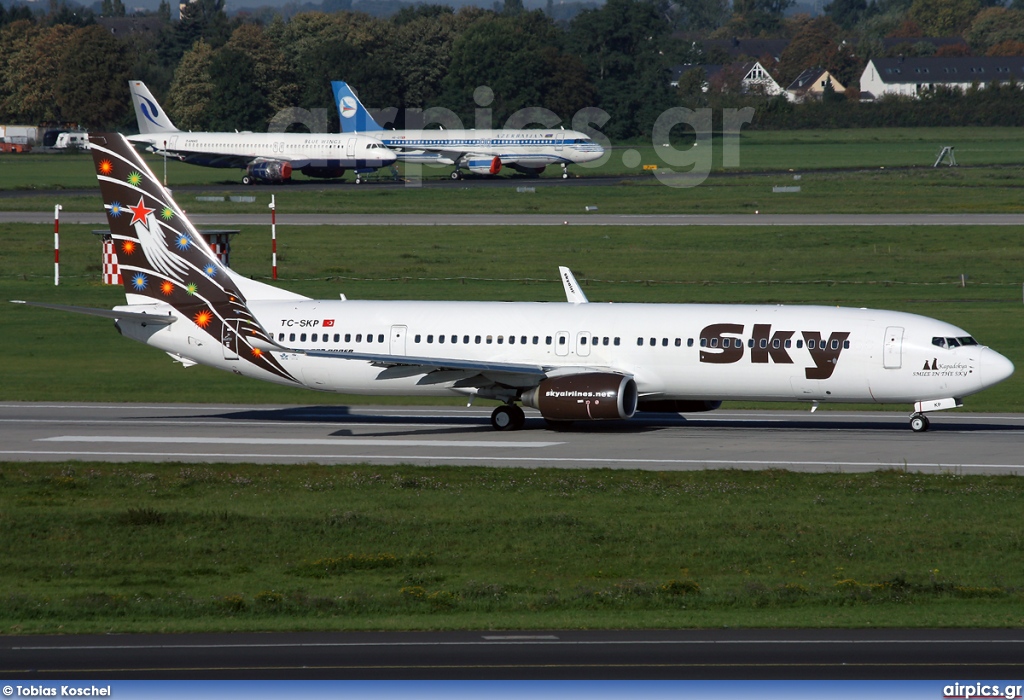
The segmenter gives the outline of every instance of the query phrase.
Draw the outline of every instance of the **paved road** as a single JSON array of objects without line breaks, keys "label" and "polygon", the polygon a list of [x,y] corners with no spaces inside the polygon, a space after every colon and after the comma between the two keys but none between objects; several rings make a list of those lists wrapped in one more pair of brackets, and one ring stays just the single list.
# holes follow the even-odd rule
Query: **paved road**
[{"label": "paved road", "polygon": [[[477,226],[490,225],[543,226],[561,225],[580,226],[898,226],[1024,226],[1024,214],[769,214],[667,215],[541,214],[456,214],[446,215],[400,214],[293,214],[278,211],[277,222],[280,226],[335,225],[342,226],[401,225],[434,226]],[[189,218],[198,227],[270,225],[269,211],[257,214],[190,214]],[[0,223],[53,224],[52,212],[0,212]],[[106,216],[101,212],[62,212],[60,221],[65,224],[107,225]]]},{"label": "paved road", "polygon": [[[312,679],[789,679],[928,679],[973,681],[1020,680],[1024,677],[1024,635],[1018,630],[689,630],[685,631],[449,632],[148,635],[22,637],[0,636],[0,677],[43,680],[62,678]],[[941,685],[933,697],[941,697]]]},{"label": "paved road", "polygon": [[630,421],[581,424],[572,432],[549,432],[535,411],[529,411],[525,431],[495,432],[489,425],[490,407],[440,407],[176,405],[0,403],[0,460],[23,461],[168,461],[344,464],[355,462],[540,467],[688,470],[712,468],[771,469],[824,472],[859,472],[894,468],[933,473],[1024,474],[1024,416],[950,412],[933,414],[931,431],[919,435],[909,431],[906,414],[885,412],[724,411],[680,417],[645,414]]}]

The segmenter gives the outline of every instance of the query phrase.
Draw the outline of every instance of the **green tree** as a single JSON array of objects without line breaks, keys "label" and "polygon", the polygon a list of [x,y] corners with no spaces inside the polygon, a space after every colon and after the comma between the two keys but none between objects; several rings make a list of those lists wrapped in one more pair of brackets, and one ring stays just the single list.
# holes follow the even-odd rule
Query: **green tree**
[{"label": "green tree", "polygon": [[957,34],[969,26],[981,8],[979,0],[914,0],[910,10],[910,16],[921,28],[927,36],[949,36]]},{"label": "green tree", "polygon": [[211,70],[213,59],[213,51],[211,46],[200,38],[183,56],[175,71],[169,95],[164,103],[169,114],[180,129],[203,130],[207,129],[206,108],[212,97],[214,88]]},{"label": "green tree", "polygon": [[824,15],[807,22],[782,53],[776,71],[776,77],[780,85],[787,86],[806,68],[819,67],[829,70],[842,84],[847,85],[859,76],[861,68],[851,46],[840,41],[841,30],[830,17]]},{"label": "green tree", "polygon": [[620,139],[650,134],[659,115],[676,103],[669,82],[669,58],[671,50],[670,26],[663,15],[664,5],[656,0],[609,0],[602,8],[582,12],[572,21],[567,41],[569,52],[581,59],[597,94],[598,106],[610,114],[612,119],[602,128],[610,137]]},{"label": "green tree", "polygon": [[127,116],[131,101],[127,88],[130,64],[120,41],[116,39],[105,29],[95,24],[76,30],[68,39],[65,46],[65,58],[53,82],[57,104],[65,120],[77,122],[90,128],[112,128],[122,123]]},{"label": "green tree", "polygon": [[0,113],[4,116],[3,120],[27,123],[62,122],[66,120],[57,102],[55,77],[61,72],[66,61],[66,47],[75,30],[72,26],[62,24],[46,27],[40,27],[27,20],[19,20],[4,27],[0,32],[0,44],[5,48],[0,54]]},{"label": "green tree", "polygon": [[298,88],[291,73],[291,68],[286,58],[276,42],[266,34],[261,26],[253,23],[244,23],[234,30],[226,46],[243,54],[251,61],[255,88],[261,92],[271,109],[275,111],[294,106],[298,95]]},{"label": "green tree", "polygon": [[206,118],[209,129],[215,131],[249,130],[254,131],[265,131],[272,112],[269,103],[257,86],[256,66],[252,59],[245,53],[229,46],[225,46],[214,53],[210,66],[214,98],[207,103]]},{"label": "green tree", "polygon": [[1024,42],[1024,10],[1000,8],[994,7],[982,10],[974,19],[969,27],[964,33],[964,37],[975,51],[986,52],[993,46],[1009,41]]},{"label": "green tree", "polygon": [[733,17],[729,24],[730,28],[736,35],[755,36],[775,33],[780,30],[785,11],[795,4],[795,0],[733,0]]}]

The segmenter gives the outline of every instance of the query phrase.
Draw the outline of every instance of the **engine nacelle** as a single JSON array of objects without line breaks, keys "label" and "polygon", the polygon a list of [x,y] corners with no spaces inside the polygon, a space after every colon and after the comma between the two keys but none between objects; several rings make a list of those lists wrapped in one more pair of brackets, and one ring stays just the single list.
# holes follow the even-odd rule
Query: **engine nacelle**
[{"label": "engine nacelle", "polygon": [[500,157],[496,156],[491,159],[485,158],[472,158],[468,160],[466,166],[470,172],[482,175],[497,175],[500,171],[502,167],[502,163]]},{"label": "engine nacelle", "polygon": [[638,402],[637,410],[643,412],[666,413],[689,413],[704,412],[716,410],[721,406],[722,401],[696,400],[642,400]]},{"label": "engine nacelle", "polygon": [[292,174],[291,164],[287,162],[268,160],[253,161],[247,166],[246,171],[248,176],[256,180],[267,182],[279,183],[290,179]]},{"label": "engine nacelle", "polygon": [[580,420],[627,419],[632,417],[636,411],[638,395],[636,383],[632,378],[616,374],[588,373],[547,379],[523,394],[522,404],[539,410],[544,418],[563,421]]}]

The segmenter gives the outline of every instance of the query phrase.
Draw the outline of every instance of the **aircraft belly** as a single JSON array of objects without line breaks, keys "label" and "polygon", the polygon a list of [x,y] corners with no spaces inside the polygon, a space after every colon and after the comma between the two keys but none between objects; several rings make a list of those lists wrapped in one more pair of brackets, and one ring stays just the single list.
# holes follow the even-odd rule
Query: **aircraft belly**
[{"label": "aircraft belly", "polygon": [[454,377],[442,383],[422,383],[424,372],[403,376],[390,375],[390,378],[380,378],[384,369],[364,361],[282,354],[282,365],[293,373],[298,372],[306,386],[315,390],[342,393],[399,396],[449,396],[460,394],[451,390],[451,384],[462,376]]}]

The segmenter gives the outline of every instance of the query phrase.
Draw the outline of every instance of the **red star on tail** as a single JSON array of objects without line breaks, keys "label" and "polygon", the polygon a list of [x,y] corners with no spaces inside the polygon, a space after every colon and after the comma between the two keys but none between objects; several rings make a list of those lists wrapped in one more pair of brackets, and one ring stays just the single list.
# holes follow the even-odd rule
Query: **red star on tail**
[{"label": "red star on tail", "polygon": [[142,222],[148,229],[147,216],[155,210],[144,206],[144,197],[140,197],[139,203],[135,206],[130,206],[126,207],[133,213],[133,218],[129,225],[133,225],[137,222]]}]

